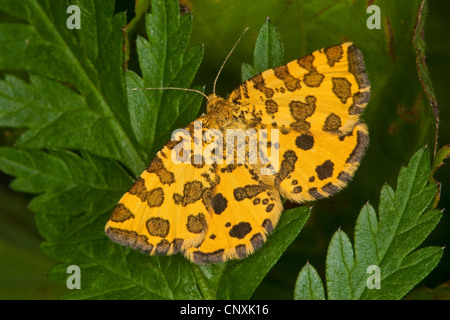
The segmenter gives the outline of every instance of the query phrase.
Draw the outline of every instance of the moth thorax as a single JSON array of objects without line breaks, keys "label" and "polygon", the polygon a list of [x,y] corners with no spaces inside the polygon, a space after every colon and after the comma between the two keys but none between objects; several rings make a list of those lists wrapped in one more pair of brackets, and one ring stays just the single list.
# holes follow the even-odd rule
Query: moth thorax
[{"label": "moth thorax", "polygon": [[226,100],[215,95],[210,95],[208,102],[206,109],[207,109],[207,115],[211,118],[216,122],[218,126],[223,128],[227,126],[231,122],[233,118],[233,104]]}]

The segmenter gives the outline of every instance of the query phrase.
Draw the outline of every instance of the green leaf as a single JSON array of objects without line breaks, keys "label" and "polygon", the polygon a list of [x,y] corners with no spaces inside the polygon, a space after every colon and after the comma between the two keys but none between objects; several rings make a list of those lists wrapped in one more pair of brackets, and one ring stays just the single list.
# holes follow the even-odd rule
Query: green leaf
[{"label": "green leaf", "polygon": [[[82,9],[96,14],[85,18],[80,33],[56,32],[54,26],[62,22],[43,13],[61,10],[61,4],[36,5],[32,1],[23,3],[25,12],[36,11],[27,25],[20,22],[3,27],[12,33],[23,28],[40,35],[35,41],[50,38],[68,65],[55,58],[60,67],[53,70],[35,66],[31,60],[20,69],[30,72],[26,79],[7,74],[1,83],[0,125],[25,129],[18,141],[18,147],[0,147],[0,170],[17,178],[10,185],[14,190],[35,194],[29,206],[34,213],[39,231],[45,240],[40,247],[48,256],[63,263],[54,267],[49,274],[55,281],[65,284],[67,266],[74,264],[81,268],[82,289],[63,295],[65,299],[248,299],[298,234],[307,220],[310,212],[307,208],[297,208],[284,212],[277,226],[265,245],[248,259],[207,266],[196,266],[180,255],[165,257],[150,257],[114,243],[104,235],[104,226],[115,204],[131,185],[142,166],[170,136],[173,129],[186,124],[197,116],[203,97],[192,92],[164,90],[130,90],[134,88],[161,87],[190,87],[203,55],[203,46],[197,46],[187,49],[192,21],[190,14],[180,16],[177,0],[152,1],[150,14],[145,16],[148,39],[139,36],[136,42],[141,75],[136,71],[123,71],[122,41],[119,37],[121,25],[112,23],[112,2],[102,7],[80,1]],[[263,51],[281,45],[271,36],[259,50]],[[8,57],[0,50],[0,67],[7,65]],[[91,33],[97,27],[107,28],[108,34]],[[7,5],[4,10],[14,16],[16,9]],[[29,49],[21,54],[27,57],[37,51]],[[132,153],[124,154],[128,150],[135,150],[139,164]],[[268,21],[260,34],[268,32]],[[119,111],[115,98],[122,103]],[[102,38],[111,34],[118,38]],[[104,50],[109,50],[110,57],[105,56]],[[40,19],[33,20],[36,15],[41,14]]]},{"label": "green leaf", "polygon": [[431,176],[435,176],[434,175],[437,169],[439,169],[444,163],[444,161],[450,157],[450,144],[448,144],[441,147],[436,154],[433,161],[432,168]]},{"label": "green leaf", "polygon": [[[370,204],[366,204],[362,209],[356,223],[354,235],[354,248],[348,236],[341,230],[337,230],[330,242],[326,262],[326,279],[328,299],[400,299],[405,295],[434,269],[442,256],[442,249],[438,247],[427,247],[416,250],[436,226],[442,215],[441,211],[430,207],[437,193],[437,185],[429,180],[431,170],[429,154],[425,149],[421,149],[412,157],[408,166],[401,169],[398,178],[397,188],[395,192],[386,184],[381,191],[380,202],[377,215],[375,210]],[[371,275],[369,270],[371,266],[379,267],[381,288],[370,288],[367,284],[368,279]],[[297,287],[310,288],[308,277],[299,277]],[[312,295],[304,293],[303,297],[313,299]]]},{"label": "green leaf", "polygon": [[17,191],[40,194],[34,197],[29,206],[36,215],[36,220],[40,233],[48,240],[54,240],[60,238],[69,238],[88,224],[100,214],[110,210],[123,193],[133,184],[133,179],[115,161],[85,153],[80,156],[68,151],[56,151],[46,152],[38,150],[32,150],[28,151],[3,147],[0,151],[0,168],[5,172],[17,177],[10,186]]},{"label": "green leaf", "polygon": [[260,249],[250,257],[242,261],[237,261],[229,262],[218,290],[217,299],[249,299],[252,295],[254,291],[265,276],[280,258],[287,248],[298,235],[308,219],[311,211],[305,207],[300,207],[284,211],[276,228],[269,237],[269,241]]},{"label": "green leaf", "polygon": [[[23,71],[30,72],[30,85],[13,77],[8,77],[0,85],[5,89],[0,96],[2,107],[0,123],[5,126],[27,128],[17,142],[18,146],[25,148],[73,149],[86,151],[123,162],[135,175],[139,174],[146,165],[146,161],[133,134],[129,120],[122,68],[122,50],[123,36],[121,28],[125,23],[125,17],[123,13],[112,16],[113,10],[112,1],[97,3],[87,0],[79,1],[80,10],[86,13],[83,17],[83,28],[73,31],[66,28],[66,13],[67,4],[61,1],[39,4],[35,1],[27,0],[19,2],[7,0],[0,3],[0,10],[15,18],[21,22],[7,23],[0,23],[0,69]],[[34,115],[41,120],[30,124],[30,119]],[[33,106],[28,108],[30,101]]]},{"label": "green leaf", "polygon": [[272,22],[267,18],[260,30],[256,41],[253,59],[254,63],[253,67],[245,62],[241,67],[242,81],[243,82],[256,75],[264,71],[278,66],[283,63],[284,54],[284,50],[280,34],[278,32]]},{"label": "green leaf", "polygon": [[[145,19],[145,13],[149,8],[152,0],[139,0],[135,2],[134,11],[135,15],[133,19],[128,23],[124,29],[125,31],[124,35],[125,39],[124,50],[125,56],[124,60],[124,64],[127,65],[130,59],[130,47],[135,44],[135,38]],[[134,42],[130,44],[130,38]]]},{"label": "green leaf", "polygon": [[149,36],[148,41],[139,36],[137,40],[137,51],[143,79],[131,70],[127,72],[126,79],[131,122],[136,136],[143,149],[147,151],[148,158],[152,157],[170,138],[171,131],[179,127],[176,119],[182,119],[187,126],[185,119],[192,119],[197,116],[203,99],[201,95],[195,93],[176,90],[152,90],[130,91],[134,88],[189,87],[200,64],[203,54],[203,46],[198,45],[186,50],[189,39],[192,22],[190,14],[179,17],[179,7],[176,1],[167,1],[162,5],[156,5],[156,1],[152,1],[152,14],[148,15],[146,21],[146,29]]},{"label": "green leaf", "polygon": [[311,265],[308,262],[301,270],[298,276],[294,290],[294,300],[325,300],[325,292],[323,286],[322,281],[315,268]]},{"label": "green leaf", "polygon": [[428,3],[426,0],[422,0],[417,14],[416,23],[413,36],[413,42],[416,53],[416,63],[419,80],[428,99],[434,115],[436,129],[435,134],[434,154],[436,150],[438,142],[439,116],[439,107],[430,76],[425,60],[425,51],[426,47],[424,35],[425,19],[428,13]]},{"label": "green leaf", "polygon": [[428,247],[417,250],[405,257],[401,264],[398,266],[398,270],[394,271],[381,280],[381,289],[379,290],[373,289],[369,292],[366,290],[361,298],[373,300],[375,299],[382,300],[393,300],[402,298],[416,285],[434,269],[441,258],[443,253],[442,247]]},{"label": "green leaf", "polygon": [[[121,29],[125,23],[123,12],[113,16],[113,1],[96,4],[90,1],[82,1],[78,3],[83,13],[83,29],[70,31],[65,27],[66,6],[60,2],[38,4],[33,1],[24,1],[17,5],[10,1],[3,1],[0,10],[20,19],[16,22],[0,24],[0,40],[5,41],[0,50],[0,69],[28,71],[30,75],[24,80],[8,74],[1,83],[0,125],[26,129],[17,142],[18,148],[0,148],[0,170],[17,177],[11,185],[14,190],[36,194],[29,206],[35,214],[39,231],[46,241],[40,246],[47,255],[68,264],[56,266],[50,274],[54,278],[65,284],[65,267],[70,264],[80,265],[83,276],[83,290],[67,296],[75,298],[101,297],[132,298],[200,298],[188,263],[183,257],[152,259],[114,244],[104,235],[104,226],[113,207],[146,166],[151,152],[149,147],[160,144],[180,118],[195,119],[201,103],[201,97],[178,92],[130,92],[128,79],[132,79],[143,87],[157,82],[163,86],[190,86],[202,56],[202,47],[198,46],[185,52],[189,37],[191,19],[188,15],[179,18],[177,1],[155,2],[147,24],[150,34],[159,30],[150,40],[153,44],[163,40],[163,46],[149,46],[149,42],[141,37],[138,54],[152,54],[156,60],[152,65],[141,64],[142,77],[131,71],[124,73],[122,52],[123,36]],[[136,114],[143,111],[142,123],[151,122],[149,132],[136,125]],[[156,94],[158,103],[150,105],[151,110],[146,110],[147,99]],[[20,63],[11,63],[13,58]]]},{"label": "green leaf", "polygon": [[[83,265],[84,282],[89,284],[89,288],[84,289],[65,295],[65,299],[248,299],[267,273],[278,260],[289,244],[296,238],[309,216],[309,210],[303,207],[289,210],[283,213],[279,224],[262,248],[245,260],[228,262],[223,264],[204,266],[198,266],[189,262],[180,255],[169,257],[146,257],[135,251],[113,244],[109,241],[105,241],[98,235],[96,239],[74,242],[70,240],[66,242],[46,242],[42,247],[45,252],[53,257],[67,261],[67,265],[76,262]],[[65,281],[65,271],[66,265],[53,268],[51,275],[55,280]],[[97,228],[103,227],[97,220],[88,231],[98,234]]]},{"label": "green leaf", "polygon": [[326,279],[328,295],[328,299],[344,299],[347,297],[353,297],[354,292],[352,277],[352,271],[354,268],[354,257],[351,243],[348,237],[343,231],[339,230],[334,235],[330,242],[327,255],[326,268]]}]

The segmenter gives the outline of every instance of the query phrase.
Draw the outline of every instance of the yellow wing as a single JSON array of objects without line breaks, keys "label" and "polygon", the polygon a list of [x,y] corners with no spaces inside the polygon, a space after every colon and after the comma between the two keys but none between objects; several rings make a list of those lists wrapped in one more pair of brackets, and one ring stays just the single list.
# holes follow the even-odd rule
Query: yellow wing
[{"label": "yellow wing", "polygon": [[[181,251],[194,263],[217,263],[232,259],[245,257],[259,248],[276,225],[283,208],[279,194],[297,202],[310,201],[326,197],[338,191],[350,181],[367,148],[369,140],[367,127],[359,118],[369,99],[370,89],[361,52],[350,42],[323,49],[283,66],[268,70],[245,82],[230,95],[234,115],[229,120],[227,111],[215,106],[212,113],[198,119],[202,125],[202,137],[206,129],[218,129],[224,134],[227,124],[238,129],[278,129],[278,138],[269,130],[265,134],[270,147],[270,160],[276,151],[280,156],[274,174],[260,173],[261,169],[269,167],[267,163],[248,164],[250,154],[239,151],[240,158],[246,158],[246,164],[207,164],[204,157],[198,164],[192,155],[190,163],[174,163],[171,157],[179,142],[173,140],[165,146],[120,201],[105,228],[107,234],[112,240],[150,254],[173,254]],[[226,160],[226,150],[214,147],[213,140],[206,144],[202,138],[194,135],[194,122],[186,127],[192,140],[190,150],[195,150],[195,140],[202,139],[201,152],[216,156],[222,154]],[[260,140],[251,143],[262,144]]]},{"label": "yellow wing", "polygon": [[370,87],[365,70],[362,54],[356,46],[350,43],[343,44],[319,50],[307,56],[276,68],[267,70],[245,82],[230,94],[229,100],[239,106],[237,112],[252,127],[270,126],[283,130],[292,129],[301,131],[349,133],[359,121],[359,117],[367,103],[370,95]]},{"label": "yellow wing", "polygon": [[260,179],[256,167],[245,165],[224,164],[215,166],[218,183],[213,189],[211,201],[211,218],[208,225],[208,229],[204,240],[200,246],[187,249],[185,253],[186,257],[198,264],[223,262],[229,259],[243,258],[252,253],[266,241],[266,235],[270,233],[276,225],[283,208],[278,191],[274,188],[264,184]]},{"label": "yellow wing", "polygon": [[[114,241],[152,255],[157,254],[173,254],[192,246],[200,244],[204,239],[210,217],[208,211],[211,191],[214,185],[215,173],[212,165],[207,165],[202,161],[196,165],[191,153],[191,163],[174,163],[171,156],[177,141],[170,141],[158,154],[125,195],[121,198],[105,228],[106,234]],[[194,138],[193,133],[194,124],[192,122],[187,128],[190,135]],[[192,139],[190,150],[194,151],[194,139]],[[202,118],[198,121],[204,122]]]},{"label": "yellow wing", "polygon": [[252,128],[279,129],[279,141],[270,141],[279,144],[279,170],[275,175],[262,177],[266,183],[275,185],[283,196],[297,202],[311,201],[331,195],[338,191],[350,181],[360,162],[367,148],[369,140],[367,128],[360,118],[369,99],[370,89],[361,52],[351,43],[344,44],[323,49],[279,67],[265,71],[245,82],[230,95],[229,100],[236,105],[235,114]]},{"label": "yellow wing", "polygon": [[[278,143],[279,159],[279,168],[275,175],[261,176],[264,183],[274,185],[282,195],[290,200],[301,203],[329,197],[343,188],[350,182],[362,159],[368,146],[369,140],[367,126],[363,123],[358,123],[351,132],[344,134],[329,134],[315,135],[310,132],[300,133],[294,130],[279,135]],[[270,134],[269,139],[273,143]]]}]

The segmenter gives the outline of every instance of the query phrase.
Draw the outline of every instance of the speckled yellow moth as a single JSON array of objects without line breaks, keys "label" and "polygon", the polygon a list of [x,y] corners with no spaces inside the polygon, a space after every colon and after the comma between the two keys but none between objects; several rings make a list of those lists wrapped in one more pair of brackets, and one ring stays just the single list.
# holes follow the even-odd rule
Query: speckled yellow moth
[{"label": "speckled yellow moth", "polygon": [[[268,165],[258,158],[257,163],[232,161],[206,163],[204,156],[197,157],[191,151],[190,161],[174,163],[171,152],[181,152],[177,147],[182,138],[169,141],[119,202],[105,228],[107,234],[113,241],[132,247],[150,255],[169,255],[181,252],[189,259],[198,264],[217,263],[246,257],[262,246],[271,232],[276,226],[283,209],[281,197],[300,203],[326,198],[342,189],[352,178],[369,144],[368,128],[360,118],[369,100],[370,87],[361,52],[353,43],[346,43],[325,48],[281,66],[267,70],[244,82],[225,99],[212,94],[208,96],[207,112],[195,121],[201,125],[199,138],[194,135],[195,123],[190,124],[184,129],[191,137],[191,150],[200,147],[203,152],[218,138],[209,140],[201,138],[207,129],[216,129],[226,137],[227,129],[266,130],[265,142],[279,153],[279,164],[273,174],[261,174],[261,168]],[[226,148],[225,140],[222,148],[214,149],[214,153],[223,152],[223,160],[231,152],[235,161],[239,155]],[[239,154],[249,161],[248,151]],[[249,136],[242,139],[249,148]],[[272,130],[277,130],[276,142]]]}]

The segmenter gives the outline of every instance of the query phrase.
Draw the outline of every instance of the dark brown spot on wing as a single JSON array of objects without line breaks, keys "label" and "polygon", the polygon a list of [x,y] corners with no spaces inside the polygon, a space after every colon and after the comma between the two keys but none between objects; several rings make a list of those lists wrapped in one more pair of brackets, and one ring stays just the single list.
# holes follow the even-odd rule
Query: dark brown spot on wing
[{"label": "dark brown spot on wing", "polygon": [[210,208],[211,203],[211,199],[212,187],[208,187],[203,189],[202,198],[202,202],[206,208]]},{"label": "dark brown spot on wing", "polygon": [[237,168],[237,165],[235,164],[229,164],[219,170],[223,173],[226,172],[230,173]]},{"label": "dark brown spot on wing", "polygon": [[343,51],[342,46],[338,45],[334,46],[328,47],[324,49],[324,52],[327,58],[327,62],[330,67],[333,67],[335,63],[339,62],[342,59],[343,55]]},{"label": "dark brown spot on wing", "polygon": [[275,183],[278,187],[279,186],[281,182],[289,176],[295,169],[295,164],[298,158],[294,151],[292,150],[287,150],[283,155],[283,159],[280,166],[279,172],[276,174],[275,179]]},{"label": "dark brown spot on wing", "polygon": [[259,185],[254,184],[256,185],[247,185],[243,187],[239,187],[235,189],[234,190],[234,196],[237,201],[241,201],[245,199],[251,199],[253,198],[262,192],[266,190],[266,188],[258,184]]},{"label": "dark brown spot on wing", "polygon": [[297,121],[290,124],[292,125],[290,125],[294,130],[299,131],[309,131],[311,127],[311,124],[307,121],[303,120],[299,120]]},{"label": "dark brown spot on wing", "polygon": [[203,213],[199,213],[198,215],[190,215],[188,216],[188,220],[186,226],[188,231],[195,234],[199,234],[206,230],[207,225],[205,217]]},{"label": "dark brown spot on wing", "polygon": [[147,221],[146,226],[148,231],[151,236],[159,237],[163,238],[167,236],[169,232],[170,226],[170,224],[168,220],[161,218],[157,217],[153,217],[148,220]]},{"label": "dark brown spot on wing", "polygon": [[160,207],[164,201],[164,193],[162,188],[156,188],[148,192],[147,198],[147,202],[150,207]]},{"label": "dark brown spot on wing", "polygon": [[146,189],[145,184],[145,180],[140,177],[138,177],[138,179],[136,181],[128,191],[130,194],[135,195],[136,195],[141,198],[142,201],[145,201],[146,199],[145,195],[147,190]]},{"label": "dark brown spot on wing", "polygon": [[280,66],[273,69],[274,73],[275,76],[283,81],[287,90],[292,92],[301,88],[300,81],[300,80],[294,77],[290,74],[287,65],[282,65],[284,66]]},{"label": "dark brown spot on wing", "polygon": [[316,168],[316,172],[319,179],[322,180],[332,177],[334,169],[334,163],[330,160],[326,160],[325,162],[320,165],[319,164]]},{"label": "dark brown spot on wing", "polygon": [[111,216],[111,221],[116,222],[123,222],[134,217],[133,213],[123,204],[121,203],[119,203],[115,208]]},{"label": "dark brown spot on wing", "polygon": [[301,186],[297,186],[293,189],[292,193],[297,194],[301,193],[302,192],[302,188]]},{"label": "dark brown spot on wing", "polygon": [[252,228],[249,222],[240,222],[232,227],[229,232],[229,234],[230,236],[235,238],[242,239],[249,233],[251,232]]},{"label": "dark brown spot on wing", "polygon": [[320,74],[317,70],[313,63],[315,59],[314,55],[311,54],[302,58],[297,60],[298,64],[303,68],[309,71],[308,73],[304,75],[304,79],[303,80],[305,84],[309,87],[319,87],[322,82],[324,78],[324,75]]},{"label": "dark brown spot on wing", "polygon": [[334,131],[338,130],[341,126],[341,121],[340,117],[333,113],[329,114],[331,115],[328,115],[325,121],[323,128],[324,131]]},{"label": "dark brown spot on wing", "polygon": [[174,174],[166,169],[161,159],[160,159],[157,155],[146,169],[149,173],[155,173],[158,177],[161,183],[164,184],[168,184],[170,185],[175,182],[175,179]]},{"label": "dark brown spot on wing", "polygon": [[212,207],[215,214],[221,214],[227,208],[228,200],[224,197],[222,193],[217,193],[219,194],[214,195],[212,199],[211,200],[211,207]]},{"label": "dark brown spot on wing", "polygon": [[289,103],[290,111],[290,112],[292,116],[295,120],[304,120],[314,114],[316,107],[315,102],[316,104],[316,98],[313,96],[307,96],[304,103],[300,101],[294,101],[294,100]]},{"label": "dark brown spot on wing", "polygon": [[185,206],[189,204],[194,203],[199,200],[202,199],[202,195],[204,191],[203,185],[200,181],[196,180],[189,182],[187,182],[184,186],[183,195],[177,194],[179,193],[174,193],[173,198],[175,202],[175,204]]},{"label": "dark brown spot on wing", "polygon": [[265,103],[266,108],[266,112],[270,114],[274,114],[274,113],[278,112],[278,104],[273,100],[266,100]]},{"label": "dark brown spot on wing", "polygon": [[347,99],[351,97],[351,83],[345,78],[337,77],[333,77],[332,80],[333,85],[332,90],[334,94],[338,97],[343,104],[347,103]]},{"label": "dark brown spot on wing", "polygon": [[292,122],[290,126],[294,129],[298,131],[304,131],[310,129],[310,123],[306,119],[312,115],[313,115],[316,109],[316,97],[312,96],[307,96],[305,99],[305,103],[298,101],[293,100],[289,104],[291,116],[297,121]]},{"label": "dark brown spot on wing", "polygon": [[130,194],[138,196],[142,202],[148,201],[147,202],[150,207],[160,207],[164,200],[164,194],[162,188],[157,188],[147,192],[145,185],[145,180],[140,177],[136,181],[134,185],[128,191]]},{"label": "dark brown spot on wing", "polygon": [[304,83],[309,87],[319,87],[322,82],[325,76],[317,72],[312,72],[307,74],[304,77]]},{"label": "dark brown spot on wing", "polygon": [[265,95],[265,97],[269,99],[273,97],[274,94],[274,90],[266,86],[264,79],[261,74],[258,75],[250,79],[249,81],[252,81],[254,85],[253,85],[255,89],[261,92]]},{"label": "dark brown spot on wing", "polygon": [[306,134],[301,134],[296,138],[295,143],[297,147],[303,150],[310,150],[314,145],[314,138],[312,135]]}]

